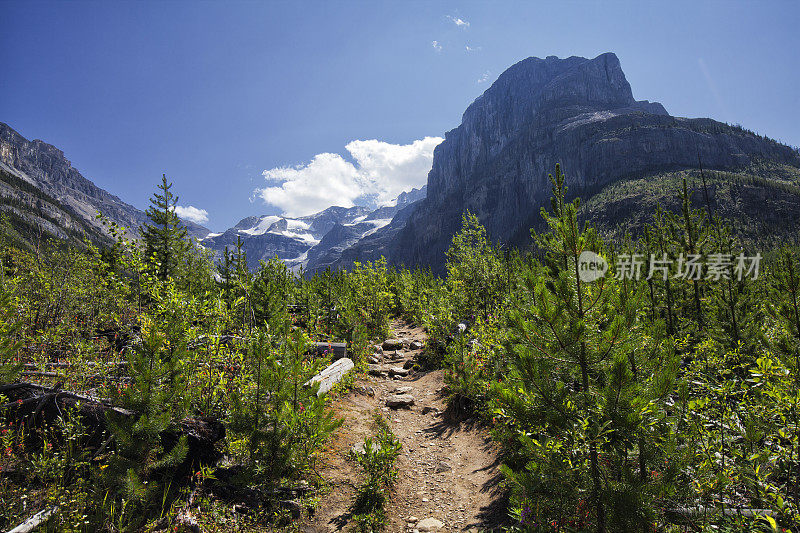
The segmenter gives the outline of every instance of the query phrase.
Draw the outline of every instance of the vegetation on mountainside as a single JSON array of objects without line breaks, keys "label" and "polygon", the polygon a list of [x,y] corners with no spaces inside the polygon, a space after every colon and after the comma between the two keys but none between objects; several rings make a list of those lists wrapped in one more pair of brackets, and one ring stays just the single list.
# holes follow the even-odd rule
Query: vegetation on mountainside
[{"label": "vegetation on mountainside", "polygon": [[[767,232],[771,226],[727,216],[725,194],[746,203],[752,181],[711,173],[666,175],[661,193],[642,182],[622,182],[584,205],[568,198],[563,174],[556,169],[551,209],[542,211],[544,224],[532,232],[533,254],[494,247],[476,217],[468,214],[447,255],[447,275],[441,279],[424,270],[390,269],[383,260],[342,271],[296,277],[276,258],[250,273],[240,246],[214,261],[177,232],[168,206],[175,201],[165,179],[155,200],[145,244],[126,241],[122,228],[110,228],[116,240],[102,249],[90,243],[74,248],[4,246],[0,258],[0,395],[1,415],[0,528],[9,529],[41,510],[52,510],[46,528],[55,531],[128,531],[154,529],[254,530],[289,526],[306,512],[324,482],[315,474],[319,450],[339,424],[329,409],[330,398],[305,384],[331,357],[309,349],[309,342],[345,341],[358,369],[364,370],[370,344],[386,335],[391,314],[424,326],[431,338],[417,364],[422,368],[444,368],[451,411],[483,420],[502,447],[511,531],[799,531],[800,503],[800,251],[791,242],[759,249],[741,230]],[[365,469],[354,523],[365,532],[386,524],[384,507],[396,476],[397,441],[381,418],[364,452],[353,457]],[[600,232],[582,223],[582,214],[633,195],[652,199],[654,208],[632,231]],[[583,276],[584,251],[610,265],[606,275],[590,281]],[[777,190],[791,196],[796,178],[783,176]],[[705,189],[689,186],[699,178],[713,194],[706,203]],[[760,252],[757,277],[753,258]]]},{"label": "vegetation on mountainside", "polygon": [[73,245],[82,246],[86,238],[96,243],[107,243],[108,239],[69,208],[21,178],[0,168],[0,240],[8,244],[23,248],[35,249],[46,243],[53,246]]},{"label": "vegetation on mountainside", "polygon": [[749,244],[772,247],[786,240],[795,241],[800,219],[800,170],[794,167],[762,164],[738,172],[687,170],[663,173],[656,176],[629,179],[613,183],[589,197],[579,212],[579,219],[590,221],[607,239],[618,240],[628,233],[639,235],[658,206],[668,210],[678,210],[683,180],[686,179],[694,205],[709,209],[735,228],[738,239]]}]

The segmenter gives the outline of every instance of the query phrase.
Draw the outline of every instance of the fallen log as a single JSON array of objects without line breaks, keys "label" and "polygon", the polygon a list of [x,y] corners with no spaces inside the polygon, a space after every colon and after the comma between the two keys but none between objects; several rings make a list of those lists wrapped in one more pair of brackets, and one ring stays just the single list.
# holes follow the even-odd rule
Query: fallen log
[{"label": "fallen log", "polygon": [[330,355],[334,361],[347,357],[346,343],[336,342],[315,342],[312,349],[307,354],[316,354],[317,356]]},{"label": "fallen log", "polygon": [[695,506],[695,507],[665,509],[664,513],[666,518],[670,523],[678,525],[689,523],[700,517],[724,514],[724,516],[753,518],[759,516],[764,516],[775,517],[776,513],[769,509],[761,509],[726,506],[724,510],[718,507]]},{"label": "fallen log", "polygon": [[305,383],[305,386],[310,386],[315,383],[319,383],[319,388],[317,392],[317,396],[327,393],[339,381],[354,367],[353,361],[348,358],[342,358],[327,367],[318,374]]},{"label": "fallen log", "polygon": [[[66,410],[73,410],[87,430],[87,447],[100,449],[107,440],[107,414],[122,417],[139,417],[137,412],[112,405],[111,400],[29,383],[0,384],[0,394],[4,395],[8,401],[0,407],[0,414],[10,417],[30,426],[54,426],[55,421],[62,416]],[[162,444],[167,452],[184,435],[188,446],[188,452],[183,464],[179,468],[188,469],[200,464],[214,464],[221,456],[214,445],[225,437],[225,426],[216,419],[204,417],[184,418],[174,427],[164,431],[161,435]]]},{"label": "fallen log", "polygon": [[[70,368],[76,366],[87,366],[89,367],[104,366],[112,368],[121,366],[124,367],[128,365],[127,361],[117,361],[101,362],[90,361],[79,363],[63,362],[49,362],[42,364],[46,368]],[[42,366],[34,363],[24,363],[24,368],[32,370],[36,370]]]},{"label": "fallen log", "polygon": [[58,506],[52,506],[54,507],[47,508],[37,513],[6,533],[28,533],[33,531],[43,524],[54,514],[59,510]]}]

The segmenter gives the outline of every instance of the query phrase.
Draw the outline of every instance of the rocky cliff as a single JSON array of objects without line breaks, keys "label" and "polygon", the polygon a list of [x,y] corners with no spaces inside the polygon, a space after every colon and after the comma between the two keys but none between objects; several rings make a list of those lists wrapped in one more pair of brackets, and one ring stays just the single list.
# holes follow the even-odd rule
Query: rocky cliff
[{"label": "rocky cliff", "polygon": [[[125,202],[116,196],[98,187],[74,168],[63,152],[54,146],[39,140],[28,141],[7,124],[0,123],[0,168],[24,180],[61,204],[74,215],[98,230],[103,230],[95,217],[98,211],[111,220],[135,232],[146,219],[144,212]],[[188,221],[184,221],[188,231],[193,237],[202,237],[209,233],[206,228]],[[153,190],[158,180],[154,177]]]},{"label": "rocky cliff", "polygon": [[348,258],[372,259],[382,254],[395,263],[428,265],[440,271],[453,234],[459,229],[462,215],[467,210],[477,214],[493,241],[517,246],[529,240],[527,229],[539,219],[539,209],[550,197],[549,175],[560,162],[566,173],[571,191],[587,196],[622,178],[652,175],[667,171],[696,168],[700,159],[705,168],[724,170],[742,169],[761,161],[800,167],[799,154],[790,148],[737,127],[706,119],[690,119],[670,116],[661,104],[635,100],[616,55],[607,53],[594,58],[528,58],[507,69],[464,113],[461,125],[446,134],[445,141],[436,148],[428,182],[428,196],[408,216],[400,229],[393,223],[344,253],[338,266],[347,266]]}]

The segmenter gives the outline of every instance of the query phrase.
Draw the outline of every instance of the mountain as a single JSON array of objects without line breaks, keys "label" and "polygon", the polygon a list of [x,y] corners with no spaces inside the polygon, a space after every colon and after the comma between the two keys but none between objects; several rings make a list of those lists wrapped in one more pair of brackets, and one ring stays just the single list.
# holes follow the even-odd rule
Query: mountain
[{"label": "mountain", "polygon": [[[432,168],[428,176],[427,197],[409,212],[398,213],[399,219],[343,251],[335,266],[346,267],[355,259],[366,260],[385,255],[393,264],[426,265],[441,273],[452,235],[459,230],[463,212],[475,212],[494,242],[523,247],[531,241],[527,230],[540,224],[540,207],[547,205],[551,192],[548,176],[560,162],[567,175],[570,192],[588,199],[621,180],[640,179],[639,186],[664,195],[668,189],[658,186],[666,173],[697,169],[701,161],[704,168],[728,172],[733,178],[756,187],[754,179],[766,180],[757,188],[781,182],[789,186],[800,184],[800,155],[789,147],[738,127],[703,118],[693,119],[670,116],[660,103],[635,100],[617,57],[611,52],[593,58],[528,58],[510,67],[464,112],[461,125],[446,134],[445,140],[435,149]],[[603,213],[601,205],[592,212],[583,213],[590,219]],[[634,213],[637,205],[628,205],[625,212]]]},{"label": "mountain", "polygon": [[248,267],[252,270],[257,269],[260,260],[268,260],[275,256],[283,260],[295,269],[305,265],[307,252],[314,246],[337,224],[348,224],[365,217],[369,213],[369,209],[361,207],[346,208],[334,206],[316,214],[295,218],[288,218],[274,215],[254,216],[243,219],[233,227],[222,233],[211,233],[199,242],[203,246],[216,252],[222,252],[226,247],[232,250],[237,247],[237,240],[241,239],[243,249],[247,255]]},{"label": "mountain", "polygon": [[[382,235],[387,235],[391,232],[386,228],[403,220],[402,215],[398,216],[402,212],[410,212],[410,206],[415,205],[426,197],[427,191],[427,185],[421,188],[401,193],[397,198],[393,205],[381,207],[371,212],[361,221],[355,224],[341,224],[334,227],[327,233],[317,245],[310,249],[307,258],[306,270],[310,274],[330,268],[335,268],[342,259],[342,255],[359,242],[364,242],[377,232],[384,230]],[[353,257],[350,262],[360,259]]]},{"label": "mountain", "polygon": [[257,269],[260,260],[268,260],[276,255],[296,271],[302,267],[308,272],[323,270],[338,261],[342,251],[391,222],[398,211],[424,198],[426,193],[426,187],[401,193],[392,205],[371,209],[360,205],[349,208],[334,206],[315,214],[294,218],[271,215],[247,217],[223,233],[211,233],[199,242],[205,247],[220,254],[227,246],[232,251],[237,245],[237,240],[241,239],[243,249],[246,253],[248,266],[251,270]]},{"label": "mountain", "polygon": [[101,231],[76,214],[71,208],[48,195],[28,180],[26,176],[0,162],[0,215],[3,221],[0,231],[0,239],[5,244],[14,244],[21,247],[37,248],[41,242],[57,240],[70,245],[83,245],[85,238],[92,242],[102,242],[107,238]]},{"label": "mountain", "polygon": [[[146,220],[144,212],[125,202],[116,196],[98,187],[74,168],[61,150],[40,140],[29,141],[8,125],[0,122],[0,168],[6,177],[2,191],[3,197],[8,201],[27,202],[20,188],[10,185],[11,176],[34,188],[40,195],[56,202],[64,215],[57,218],[62,222],[47,224],[43,226],[48,233],[62,237],[59,230],[73,228],[77,221],[89,231],[103,234],[104,228],[95,217],[98,211],[110,220],[135,232]],[[189,221],[183,221],[190,235],[202,238],[209,233],[208,229]]]}]

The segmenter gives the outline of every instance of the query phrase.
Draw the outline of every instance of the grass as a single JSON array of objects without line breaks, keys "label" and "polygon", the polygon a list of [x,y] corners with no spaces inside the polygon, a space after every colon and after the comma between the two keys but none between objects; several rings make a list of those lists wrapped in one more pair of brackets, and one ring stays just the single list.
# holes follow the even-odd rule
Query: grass
[{"label": "grass", "polygon": [[401,444],[390,428],[380,412],[376,411],[374,415],[374,422],[377,427],[376,435],[365,439],[363,453],[352,451],[350,456],[365,470],[365,477],[359,489],[353,508],[353,520],[355,524],[355,531],[362,533],[372,533],[383,530],[386,524],[385,502],[387,496],[392,489],[397,478],[397,469],[394,464],[400,452]]}]

